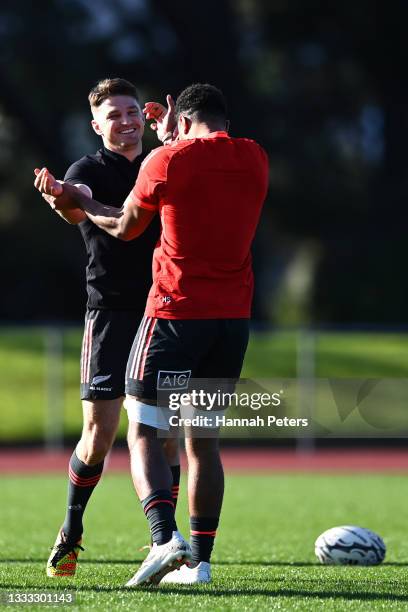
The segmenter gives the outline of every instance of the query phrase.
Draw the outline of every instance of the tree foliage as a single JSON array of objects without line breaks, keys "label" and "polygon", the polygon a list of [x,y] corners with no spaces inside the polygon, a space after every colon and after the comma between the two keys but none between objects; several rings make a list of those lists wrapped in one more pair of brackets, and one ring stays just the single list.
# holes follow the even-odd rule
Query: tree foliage
[{"label": "tree foliage", "polygon": [[[403,234],[407,185],[404,154],[408,120],[405,27],[408,5],[404,0],[378,1],[256,0],[208,0],[204,3],[158,0],[45,0],[35,3],[5,0],[0,4],[0,195],[1,270],[3,282],[0,319],[75,319],[83,315],[85,253],[78,232],[53,216],[32,188],[32,169],[46,164],[60,176],[71,161],[96,148],[97,142],[90,132],[86,95],[95,81],[106,76],[122,76],[136,82],[143,99],[162,98],[197,80],[221,86],[229,102],[232,135],[255,137],[269,152],[271,163],[271,189],[254,249],[258,289],[255,302],[255,318],[282,323],[329,322],[402,323],[408,296],[403,264],[407,246]],[[152,133],[147,135],[147,148],[155,145]]]}]

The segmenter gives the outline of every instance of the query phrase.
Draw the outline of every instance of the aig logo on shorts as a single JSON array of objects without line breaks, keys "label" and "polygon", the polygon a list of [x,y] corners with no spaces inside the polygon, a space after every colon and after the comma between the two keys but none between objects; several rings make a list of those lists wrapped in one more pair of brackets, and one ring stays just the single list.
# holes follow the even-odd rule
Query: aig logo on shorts
[{"label": "aig logo on shorts", "polygon": [[157,390],[171,390],[175,389],[178,390],[187,389],[188,387],[189,380],[191,376],[191,370],[179,371],[175,371],[159,370],[158,374],[157,383]]}]

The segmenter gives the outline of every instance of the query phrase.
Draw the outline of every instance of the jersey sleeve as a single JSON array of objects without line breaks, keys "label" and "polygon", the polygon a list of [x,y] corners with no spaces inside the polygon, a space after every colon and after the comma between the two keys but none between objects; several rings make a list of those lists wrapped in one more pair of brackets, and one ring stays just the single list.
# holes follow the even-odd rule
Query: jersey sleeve
[{"label": "jersey sleeve", "polygon": [[127,202],[132,205],[135,205],[148,210],[158,211],[160,199],[165,192],[168,164],[172,154],[172,150],[171,146],[162,146],[152,151],[146,158],[142,164],[134,187],[128,197]]}]

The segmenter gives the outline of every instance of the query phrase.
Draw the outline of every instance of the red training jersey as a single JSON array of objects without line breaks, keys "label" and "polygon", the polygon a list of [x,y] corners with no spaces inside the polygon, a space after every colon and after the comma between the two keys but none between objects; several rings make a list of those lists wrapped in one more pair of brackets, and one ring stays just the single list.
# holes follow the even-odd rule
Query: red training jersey
[{"label": "red training jersey", "polygon": [[136,183],[127,201],[149,210],[158,210],[162,227],[161,237],[153,253],[153,284],[147,299],[146,316],[168,319],[206,319],[249,318],[253,291],[253,279],[250,249],[268,187],[268,162],[266,153],[257,143],[249,139],[231,138],[225,131],[211,133],[206,137],[182,141],[155,149],[142,164]]}]

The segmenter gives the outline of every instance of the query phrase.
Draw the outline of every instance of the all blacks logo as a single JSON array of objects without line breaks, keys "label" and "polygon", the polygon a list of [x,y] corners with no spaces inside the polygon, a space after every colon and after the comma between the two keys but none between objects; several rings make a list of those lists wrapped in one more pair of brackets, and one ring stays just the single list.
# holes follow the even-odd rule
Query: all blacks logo
[{"label": "all blacks logo", "polygon": [[191,370],[179,371],[175,371],[159,370],[158,374],[157,383],[157,390],[167,391],[170,390],[181,390],[188,389],[188,386],[191,375]]}]

